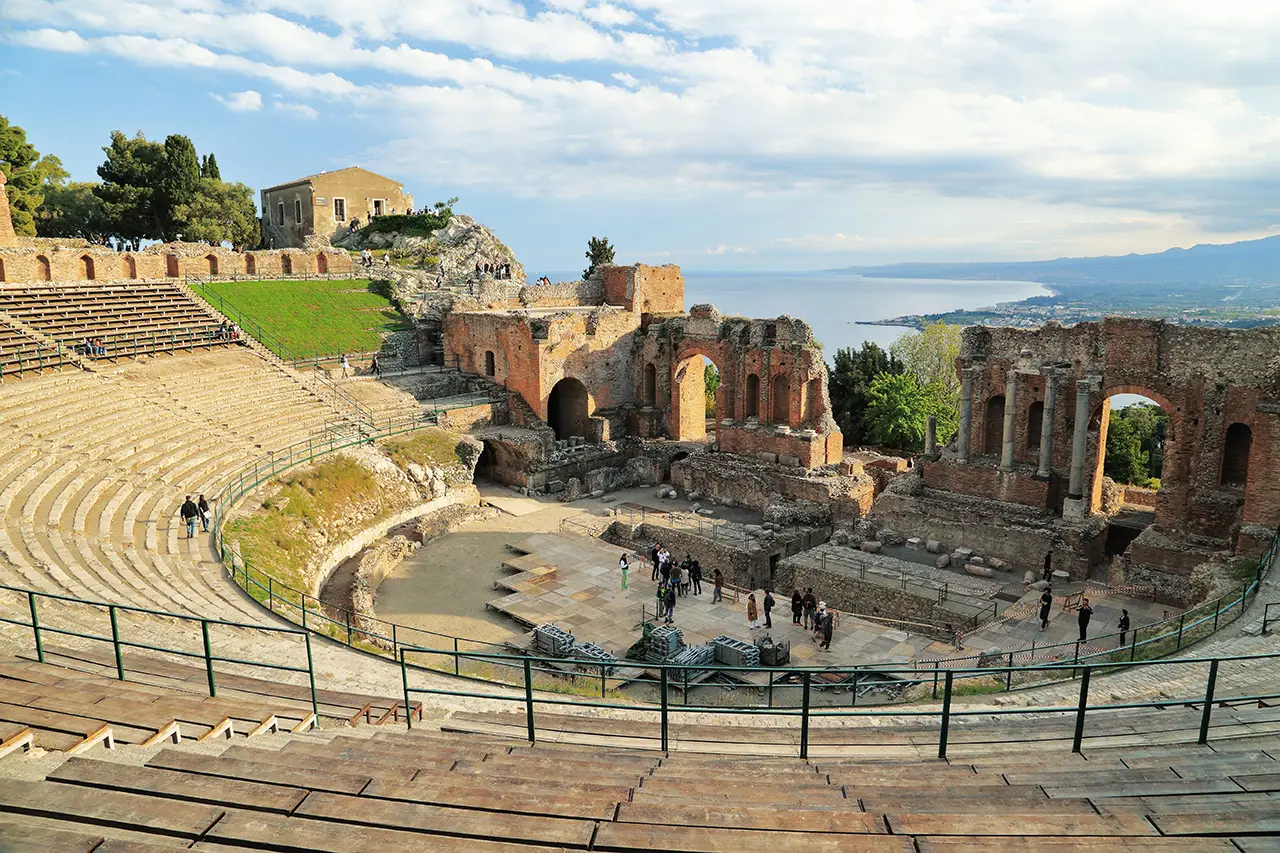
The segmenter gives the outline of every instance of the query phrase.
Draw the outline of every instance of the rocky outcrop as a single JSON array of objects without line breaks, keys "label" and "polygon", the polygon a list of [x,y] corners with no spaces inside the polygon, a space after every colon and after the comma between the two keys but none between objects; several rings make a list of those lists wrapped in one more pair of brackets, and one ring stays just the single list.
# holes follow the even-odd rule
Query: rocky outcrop
[{"label": "rocky outcrop", "polygon": [[525,271],[510,248],[500,241],[492,231],[469,216],[459,214],[453,216],[447,225],[426,237],[362,229],[337,241],[338,246],[349,249],[388,249],[392,261],[425,272],[425,276],[401,277],[406,285],[418,285],[417,293],[421,294],[423,283],[430,283],[436,289],[463,288],[476,278],[476,263],[487,264],[497,267],[510,264],[511,276],[501,281],[517,288],[526,282]]}]

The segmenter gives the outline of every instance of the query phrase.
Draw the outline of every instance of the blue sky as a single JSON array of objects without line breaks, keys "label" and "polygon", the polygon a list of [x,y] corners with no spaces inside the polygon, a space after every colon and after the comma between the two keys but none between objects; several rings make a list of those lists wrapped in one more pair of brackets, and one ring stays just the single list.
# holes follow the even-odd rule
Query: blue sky
[{"label": "blue sky", "polygon": [[700,269],[811,269],[906,260],[1032,258],[1145,251],[1276,234],[1280,4],[1216,0],[572,0],[0,0],[0,112],[24,128],[40,150],[57,154],[77,179],[92,179],[110,131],[188,134],[201,152],[215,152],[224,177],[256,188],[355,163],[400,179],[422,204],[457,195],[461,209],[493,227],[531,269],[574,269],[590,235],[611,237],[622,261],[673,262]]}]

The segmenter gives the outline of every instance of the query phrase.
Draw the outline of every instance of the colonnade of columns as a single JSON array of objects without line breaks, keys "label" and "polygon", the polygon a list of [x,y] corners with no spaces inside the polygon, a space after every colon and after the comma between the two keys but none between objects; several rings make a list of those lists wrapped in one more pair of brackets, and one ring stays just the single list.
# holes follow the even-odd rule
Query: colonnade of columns
[{"label": "colonnade of columns", "polygon": [[[1068,490],[1068,497],[1079,499],[1083,495],[1085,461],[1087,452],[1087,435],[1092,395],[1101,389],[1101,377],[1087,376],[1076,381],[1076,400]],[[1046,379],[1036,477],[1047,478],[1052,470],[1054,426],[1060,386],[1067,373],[1063,367],[1044,367],[1039,372]],[[1011,471],[1014,467],[1019,371],[1010,370],[1006,379],[1002,445],[999,465],[1002,471]],[[968,462],[971,451],[973,395],[973,382],[982,370],[976,366],[961,369],[960,421],[957,436],[958,461]],[[935,426],[930,422],[926,438],[926,453],[931,453],[936,445]]]}]

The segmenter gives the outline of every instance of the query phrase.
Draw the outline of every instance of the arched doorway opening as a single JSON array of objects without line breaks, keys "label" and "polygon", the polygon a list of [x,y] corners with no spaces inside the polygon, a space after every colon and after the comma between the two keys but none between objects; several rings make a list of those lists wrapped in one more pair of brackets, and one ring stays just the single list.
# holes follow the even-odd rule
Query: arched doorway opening
[{"label": "arched doorway opening", "polygon": [[566,440],[574,436],[587,437],[589,432],[590,402],[586,387],[577,378],[567,377],[558,382],[553,388],[548,400],[548,414],[547,421],[555,433],[557,439]]},{"label": "arched doorway opening", "polygon": [[656,405],[657,383],[657,372],[654,363],[648,363],[644,367],[643,374],[642,405],[645,407],[651,408]]},{"label": "arched doorway opening", "polygon": [[494,351],[486,351],[484,355],[484,376],[493,377],[496,375],[496,360]]},{"label": "arched doorway opening", "polygon": [[80,257],[78,263],[80,277],[86,280],[94,280],[96,277],[95,263],[92,257],[86,254]]},{"label": "arched doorway opening", "polygon": [[293,265],[291,256],[288,254],[281,254],[281,273],[287,275],[293,273]]},{"label": "arched doorway opening", "polygon": [[1025,447],[1028,452],[1038,451],[1041,443],[1041,434],[1043,423],[1044,403],[1038,400],[1031,403],[1027,411],[1027,423],[1025,431]]},{"label": "arched doorway opening", "polygon": [[4,263],[3,258],[0,258],[0,282],[6,281],[6,276]]},{"label": "arched doorway opening", "polygon": [[39,254],[36,258],[36,279],[42,281],[52,281],[50,260],[45,256]]},{"label": "arched doorway opening", "polygon": [[746,377],[744,404],[744,418],[759,418],[760,406],[760,380],[758,374],[751,373]]},{"label": "arched doorway opening", "polygon": [[686,358],[677,365],[672,392],[672,414],[670,428],[673,438],[682,441],[714,441],[717,418],[732,413],[731,389],[721,381],[720,368],[709,356],[696,354]]},{"label": "arched doorway opening", "polygon": [[788,374],[780,373],[773,376],[770,389],[771,417],[771,422],[776,425],[785,426],[791,425],[790,414],[790,380]]},{"label": "arched doorway opening", "polygon": [[211,276],[215,276],[219,274],[219,265],[217,256],[213,254],[208,254],[205,259],[208,267],[208,272]]},{"label": "arched doorway opening", "polygon": [[329,271],[329,262],[327,256],[323,253],[318,253],[316,258],[317,268],[317,272],[321,274],[327,274]]},{"label": "arched doorway opening", "polygon": [[132,279],[137,279],[136,260],[130,255],[125,255],[122,259],[122,272],[125,278]]},{"label": "arched doorway opening", "polygon": [[166,257],[166,276],[172,278],[177,278],[179,275],[179,257],[175,254],[168,254]]},{"label": "arched doorway opening", "polygon": [[825,411],[825,403],[823,399],[821,378],[814,378],[809,380],[806,386],[804,413],[804,420],[812,426],[817,426]]},{"label": "arched doorway opening", "polygon": [[248,252],[245,256],[245,263],[246,273],[250,275],[256,275],[256,256]]},{"label": "arched doorway opening", "polygon": [[997,395],[988,399],[985,409],[983,428],[983,454],[999,456],[1002,450],[1005,401],[1004,395]]},{"label": "arched doorway opening", "polygon": [[1097,431],[1099,445],[1090,503],[1091,511],[1105,513],[1110,519],[1106,536],[1105,553],[1108,558],[1121,553],[1149,526],[1157,520],[1160,491],[1165,457],[1173,437],[1171,411],[1154,396],[1126,389],[1109,392],[1090,420],[1090,432]]},{"label": "arched doorway opening", "polygon": [[1252,447],[1252,432],[1250,426],[1237,422],[1229,425],[1225,433],[1220,469],[1220,485],[1233,488],[1242,488],[1247,484],[1249,465],[1249,459]]}]

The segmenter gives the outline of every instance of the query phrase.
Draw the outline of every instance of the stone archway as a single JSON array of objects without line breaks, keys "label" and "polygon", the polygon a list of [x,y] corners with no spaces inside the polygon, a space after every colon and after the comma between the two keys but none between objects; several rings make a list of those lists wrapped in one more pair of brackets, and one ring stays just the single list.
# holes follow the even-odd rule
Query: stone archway
[{"label": "stone archway", "polygon": [[[672,438],[681,441],[705,441],[709,438],[706,421],[710,416],[714,422],[732,415],[732,391],[729,383],[724,382],[720,365],[712,354],[699,350],[686,352],[675,368],[671,391],[672,408],[669,429]],[[707,381],[709,369],[714,370],[719,382],[715,389],[713,412],[709,415],[707,410],[708,388]]]},{"label": "stone archway", "polygon": [[35,259],[36,265],[36,279],[47,282],[52,281],[51,268],[50,262],[47,256],[43,255],[37,255]]},{"label": "stone archway", "polygon": [[136,262],[132,255],[125,255],[122,259],[122,271],[125,278],[132,279],[136,279],[137,275]]},{"label": "stone archway", "polygon": [[557,382],[549,395],[547,407],[547,423],[551,426],[558,440],[567,440],[574,436],[587,437],[589,433],[591,406],[589,394],[581,381],[572,377],[567,377]]},{"label": "stone archway", "polygon": [[292,257],[288,254],[282,254],[280,259],[281,267],[281,274],[289,275],[293,273],[293,266]]},{"label": "stone archway", "polygon": [[791,392],[790,377],[785,373],[777,373],[772,378],[770,384],[770,405],[771,413],[770,422],[775,425],[784,426],[791,426],[790,414],[791,410]]},{"label": "stone archway", "polygon": [[245,253],[245,265],[246,273],[250,275],[256,275],[256,256],[251,253]]},{"label": "stone archway", "polygon": [[207,265],[208,272],[211,276],[215,276],[219,275],[219,264],[217,256],[211,253],[205,257]]},{"label": "stone archway", "polygon": [[329,271],[329,261],[327,256],[322,252],[317,254],[316,260],[317,266],[317,272],[321,274],[327,274]]},{"label": "stone archway", "polygon": [[166,277],[175,278],[179,277],[179,257],[175,254],[168,254],[166,257]]}]

